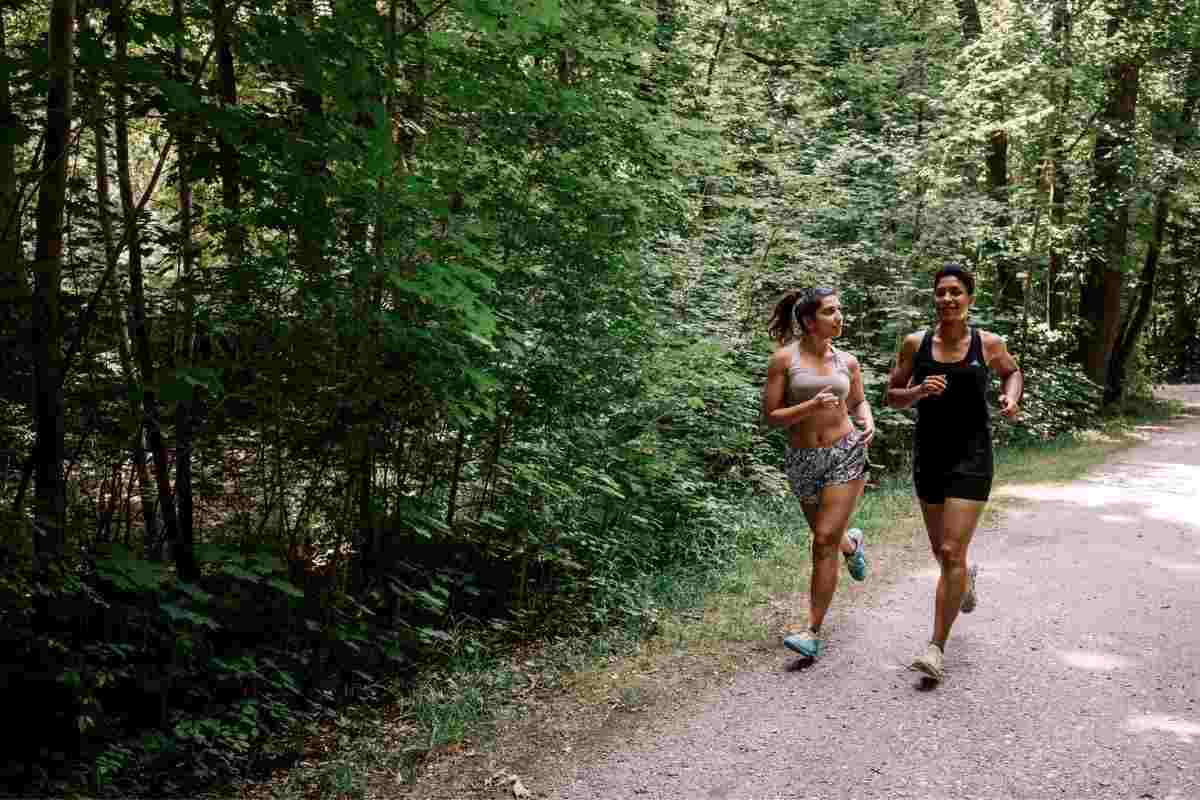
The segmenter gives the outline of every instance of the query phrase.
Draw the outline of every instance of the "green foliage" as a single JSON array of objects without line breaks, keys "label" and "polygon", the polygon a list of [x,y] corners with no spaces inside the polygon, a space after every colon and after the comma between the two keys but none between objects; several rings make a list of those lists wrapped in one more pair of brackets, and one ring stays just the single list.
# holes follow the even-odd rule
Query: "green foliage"
[{"label": "green foliage", "polygon": [[[875,481],[884,486],[907,468],[911,415],[881,407],[888,371],[902,335],[930,324],[928,274],[948,258],[972,264],[981,279],[975,322],[1007,336],[1028,377],[1023,419],[995,426],[1002,444],[1051,439],[1088,423],[1098,411],[1098,389],[1072,364],[1096,110],[1115,50],[1101,8],[1076,8],[1070,53],[1056,43],[1047,13],[1031,7],[983,3],[984,32],[964,43],[956,6],[849,2],[704,4],[482,0],[417,6],[277,4],[237,3],[227,55],[218,46],[213,6],[185,4],[183,28],[164,5],[129,5],[129,63],[119,66],[115,35],[124,6],[89,9],[77,23],[76,109],[62,301],[73,362],[65,378],[62,439],[69,510],[65,551],[46,571],[34,563],[33,490],[15,498],[34,433],[28,308],[0,303],[0,462],[5,535],[0,552],[0,620],[11,694],[41,700],[48,712],[5,764],[0,781],[47,794],[184,794],[292,753],[291,742],[353,699],[375,699],[430,665],[474,657],[531,636],[569,629],[605,647],[613,628],[631,636],[654,630],[662,607],[689,602],[679,576],[704,583],[794,533],[795,511],[778,470],[784,432],[758,428],[759,393],[772,346],[761,330],[779,293],[800,284],[838,285],[849,324],[841,346],[858,356],[880,431],[870,452]],[[1144,393],[1152,378],[1190,376],[1200,365],[1195,270],[1200,252],[1191,144],[1174,146],[1197,21],[1191,10],[1163,6],[1125,41],[1146,50],[1136,158],[1131,160],[1132,265],[1148,252],[1156,193],[1173,185],[1172,243],[1161,259],[1159,299],[1131,367],[1130,392]],[[0,149],[13,156],[19,197],[33,198],[48,84],[44,8],[8,8],[0,73],[13,98]],[[488,688],[463,682],[428,691],[420,717],[434,743],[478,719]],[[110,197],[98,198],[93,123],[107,125]],[[993,187],[983,159],[999,129],[1007,133],[1005,188]],[[125,223],[137,231],[147,299],[135,306]],[[38,229],[27,202],[14,218],[17,252],[33,252]],[[350,763],[327,773],[322,792],[361,793]],[[1005,270],[1030,276],[1023,306],[998,291]],[[1045,192],[1046,160],[1072,179],[1067,197]],[[137,195],[161,175],[142,209],[123,208],[121,183]],[[771,506],[772,526],[747,523],[747,504]],[[1070,299],[1052,330],[1048,296]],[[31,275],[19,258],[0,289]],[[144,315],[148,364],[131,326]],[[183,227],[183,188],[191,191],[193,228]],[[219,65],[233,63],[235,86],[227,97]],[[103,293],[99,283],[111,256],[118,266]]]},{"label": "green foliage", "polygon": [[1050,440],[1060,435],[1087,428],[1095,422],[1101,409],[1102,389],[1089,379],[1072,359],[1069,349],[1074,339],[1062,331],[1053,331],[1041,324],[1029,333],[1026,353],[1021,354],[1025,363],[1026,391],[1021,403],[1022,415],[1017,425],[998,425],[998,436],[1002,442],[1017,442],[1023,439]]}]

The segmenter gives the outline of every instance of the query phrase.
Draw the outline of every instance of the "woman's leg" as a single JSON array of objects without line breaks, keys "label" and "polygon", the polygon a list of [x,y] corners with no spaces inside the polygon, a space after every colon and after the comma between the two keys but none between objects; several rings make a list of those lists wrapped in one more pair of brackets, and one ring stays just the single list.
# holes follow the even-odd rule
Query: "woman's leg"
[{"label": "woman's leg", "polygon": [[967,582],[967,559],[969,546],[986,502],[952,497],[948,497],[942,506],[922,504],[932,549],[941,567],[936,596],[932,642],[943,649],[953,624],[959,612]]},{"label": "woman's leg", "polygon": [[839,568],[838,554],[853,552],[854,546],[845,535],[849,522],[865,484],[865,478],[844,483],[823,487],[818,504],[805,504],[803,508],[812,533],[812,558],[813,562],[810,587],[810,600],[809,623],[812,631],[818,631],[828,610],[837,584]]},{"label": "woman's leg", "polygon": [[936,504],[920,500],[920,504],[931,551],[935,559],[940,563],[941,557],[942,528],[945,505],[944,501]]}]

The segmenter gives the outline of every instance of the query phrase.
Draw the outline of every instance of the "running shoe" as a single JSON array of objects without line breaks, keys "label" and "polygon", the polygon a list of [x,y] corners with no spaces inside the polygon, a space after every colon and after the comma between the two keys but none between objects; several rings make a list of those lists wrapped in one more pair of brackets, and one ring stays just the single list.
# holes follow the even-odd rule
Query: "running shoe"
[{"label": "running shoe", "polygon": [[970,613],[974,611],[977,605],[976,580],[978,569],[978,565],[973,565],[969,567],[967,574],[967,585],[961,601],[960,610],[964,613]]},{"label": "running shoe", "polygon": [[819,636],[811,631],[806,629],[800,633],[787,636],[783,641],[784,646],[805,657],[815,659],[821,654],[823,643]]},{"label": "running shoe", "polygon": [[847,536],[855,546],[855,550],[848,554],[843,554],[851,577],[858,582],[865,579],[867,571],[867,562],[863,548],[864,535],[863,530],[856,528],[852,528],[847,532]]},{"label": "running shoe", "polygon": [[931,642],[923,655],[919,657],[911,664],[910,669],[920,672],[935,681],[940,682],[944,676],[944,659],[943,650]]}]

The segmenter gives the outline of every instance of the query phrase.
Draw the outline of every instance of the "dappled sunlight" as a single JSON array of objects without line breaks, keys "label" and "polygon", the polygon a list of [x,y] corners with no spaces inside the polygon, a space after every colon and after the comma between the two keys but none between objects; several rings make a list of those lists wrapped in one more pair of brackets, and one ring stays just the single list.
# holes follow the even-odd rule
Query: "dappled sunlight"
[{"label": "dappled sunlight", "polygon": [[1185,436],[1173,436],[1157,435],[1153,438],[1153,442],[1156,447],[1161,446],[1165,448],[1174,447],[1189,449],[1195,448],[1195,441]]},{"label": "dappled sunlight", "polygon": [[1133,714],[1126,720],[1126,728],[1135,733],[1151,733],[1158,732],[1171,734],[1184,743],[1192,743],[1195,737],[1200,736],[1200,724],[1163,714]]},{"label": "dappled sunlight", "polygon": [[1114,487],[1080,484],[1057,486],[1041,484],[1011,485],[1001,486],[993,493],[998,496],[1013,497],[1038,502],[1069,502],[1088,507],[1097,507],[1129,500],[1128,496]]},{"label": "dappled sunlight", "polygon": [[1102,521],[1120,524],[1134,524],[1141,518],[1190,525],[1197,521],[1195,498],[1200,496],[1200,465],[1165,462],[1138,462],[1120,473],[1103,472],[1069,485],[1029,484],[1000,486],[996,495],[1046,503],[1070,503],[1086,508],[1101,508],[1112,505],[1143,505],[1140,516],[1114,513],[1098,516]]},{"label": "dappled sunlight", "polygon": [[[1144,462],[1140,461],[1119,466],[1126,467],[1118,473],[1108,471],[1097,473],[1085,479],[1088,483],[1101,483],[1107,488],[1126,490],[1131,489],[1142,489],[1163,493],[1178,493],[1193,498],[1200,489],[1200,465],[1174,462]],[[1196,443],[1190,442],[1188,446],[1194,448]]]},{"label": "dappled sunlight", "polygon": [[1056,656],[1067,666],[1079,669],[1102,672],[1128,668],[1134,665],[1133,660],[1118,655],[1086,650],[1073,650],[1071,651],[1057,651]]},{"label": "dappled sunlight", "polygon": [[1188,573],[1200,576],[1200,562],[1181,562],[1173,561],[1158,557],[1151,559],[1154,565],[1160,568],[1184,573]]},{"label": "dappled sunlight", "polygon": [[1093,443],[1108,444],[1117,443],[1121,441],[1120,437],[1114,435],[1101,430],[1093,429],[1088,430],[1078,431],[1074,434],[1076,440],[1087,443]]}]

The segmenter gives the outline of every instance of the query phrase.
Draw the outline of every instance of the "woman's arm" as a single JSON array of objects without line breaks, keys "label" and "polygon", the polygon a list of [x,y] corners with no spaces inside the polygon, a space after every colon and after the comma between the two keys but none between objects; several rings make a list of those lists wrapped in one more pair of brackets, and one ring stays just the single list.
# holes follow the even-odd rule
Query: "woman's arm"
[{"label": "woman's arm", "polygon": [[926,377],[918,386],[909,386],[914,369],[914,360],[923,336],[923,332],[916,332],[905,337],[898,352],[896,364],[890,373],[886,399],[887,404],[898,409],[908,408],[923,397],[941,393],[945,388],[945,377],[940,375]]},{"label": "woman's arm", "polygon": [[850,356],[851,379],[849,393],[847,399],[847,408],[852,418],[856,421],[863,432],[865,444],[869,445],[875,434],[875,426],[872,409],[865,395],[865,391],[860,364],[855,356]]},{"label": "woman's arm", "polygon": [[999,399],[1002,415],[1010,419],[1015,418],[1019,410],[1019,403],[1023,395],[1024,382],[1022,373],[1014,357],[1007,350],[1006,343],[1002,336],[982,331],[985,359],[989,367],[997,374],[1001,381],[1001,392]]}]

